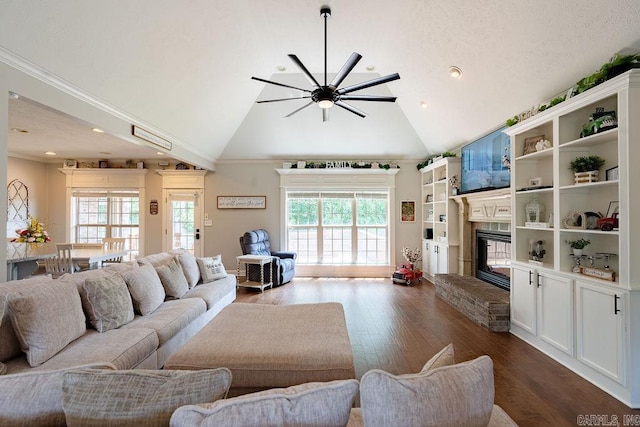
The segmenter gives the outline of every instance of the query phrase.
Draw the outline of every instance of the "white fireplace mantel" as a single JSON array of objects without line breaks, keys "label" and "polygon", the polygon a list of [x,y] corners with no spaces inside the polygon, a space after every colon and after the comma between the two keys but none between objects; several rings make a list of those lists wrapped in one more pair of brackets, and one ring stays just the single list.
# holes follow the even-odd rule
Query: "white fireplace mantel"
[{"label": "white fireplace mantel", "polygon": [[466,217],[466,221],[473,222],[490,222],[511,223],[511,201],[510,188],[495,190],[454,196],[460,207],[467,213]]}]

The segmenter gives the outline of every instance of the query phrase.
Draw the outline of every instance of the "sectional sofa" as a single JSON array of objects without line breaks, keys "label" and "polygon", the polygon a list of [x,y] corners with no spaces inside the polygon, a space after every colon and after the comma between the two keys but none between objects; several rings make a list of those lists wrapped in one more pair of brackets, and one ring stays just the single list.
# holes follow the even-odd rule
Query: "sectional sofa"
[{"label": "sectional sofa", "polygon": [[[61,372],[71,367],[84,366],[105,367],[118,370],[141,369],[160,369],[170,354],[178,349],[236,297],[236,281],[234,276],[225,275],[219,259],[206,258],[198,259],[186,251],[178,250],[151,255],[128,263],[116,264],[100,269],[68,274],[54,280],[44,275],[0,284],[0,375],[0,382],[16,381],[16,377],[24,376],[25,385],[40,378],[38,382],[47,385],[40,379],[49,377],[28,374],[59,372],[51,377],[59,381]],[[37,384],[26,387],[17,387],[18,382],[12,386],[12,393],[0,398],[13,399],[12,402],[25,401],[38,402]],[[45,409],[28,405],[14,413],[20,420],[32,410],[37,412]],[[0,425],[11,424],[11,415],[5,405],[0,411]],[[59,401],[52,412],[62,413]],[[206,277],[203,281],[202,266]]]}]

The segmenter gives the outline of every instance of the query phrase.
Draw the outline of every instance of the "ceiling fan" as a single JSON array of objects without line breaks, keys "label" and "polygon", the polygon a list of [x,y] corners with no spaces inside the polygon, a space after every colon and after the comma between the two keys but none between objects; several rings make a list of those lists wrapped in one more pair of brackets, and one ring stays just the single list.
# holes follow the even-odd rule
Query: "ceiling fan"
[{"label": "ceiling fan", "polygon": [[399,73],[392,74],[342,88],[338,88],[362,57],[362,56],[354,51],[330,83],[327,83],[327,18],[332,14],[329,7],[323,6],[319,12],[324,18],[324,82],[322,86],[302,63],[296,55],[288,54],[289,58],[300,68],[306,77],[313,86],[312,90],[300,88],[277,82],[255,77],[250,77],[255,80],[308,93],[308,95],[297,97],[257,101],[257,103],[264,103],[303,99],[311,99],[308,103],[285,116],[289,117],[310,106],[315,103],[322,109],[323,121],[327,121],[330,108],[336,105],[361,117],[366,117],[365,113],[359,109],[343,101],[364,101],[395,102],[397,97],[369,95],[349,95],[353,92],[400,79]]}]

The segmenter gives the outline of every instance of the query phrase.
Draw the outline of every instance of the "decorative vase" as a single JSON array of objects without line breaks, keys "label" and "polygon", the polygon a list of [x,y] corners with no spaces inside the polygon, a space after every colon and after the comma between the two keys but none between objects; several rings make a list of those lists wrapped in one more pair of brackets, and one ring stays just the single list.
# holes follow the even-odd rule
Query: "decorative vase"
[{"label": "decorative vase", "polygon": [[573,252],[574,256],[582,256],[583,252],[583,249],[573,248]]}]

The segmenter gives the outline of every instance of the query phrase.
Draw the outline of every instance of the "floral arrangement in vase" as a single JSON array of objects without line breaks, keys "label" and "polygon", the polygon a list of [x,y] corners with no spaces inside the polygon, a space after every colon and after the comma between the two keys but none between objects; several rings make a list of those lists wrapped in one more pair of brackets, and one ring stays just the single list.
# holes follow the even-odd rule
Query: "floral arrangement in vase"
[{"label": "floral arrangement in vase", "polygon": [[402,254],[406,261],[410,263],[410,264],[414,264],[416,262],[421,259],[421,251],[419,248],[411,249],[406,247],[402,247]]},{"label": "floral arrangement in vase", "polygon": [[50,238],[47,231],[44,228],[44,224],[40,222],[35,218],[31,217],[31,218],[27,220],[27,224],[26,228],[16,230],[18,237],[12,239],[12,242],[25,243],[42,243],[49,242]]}]

